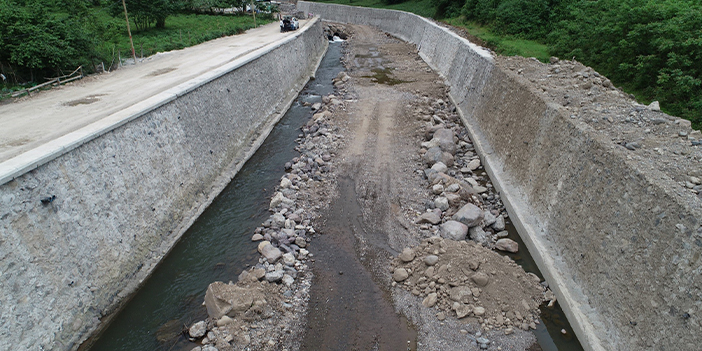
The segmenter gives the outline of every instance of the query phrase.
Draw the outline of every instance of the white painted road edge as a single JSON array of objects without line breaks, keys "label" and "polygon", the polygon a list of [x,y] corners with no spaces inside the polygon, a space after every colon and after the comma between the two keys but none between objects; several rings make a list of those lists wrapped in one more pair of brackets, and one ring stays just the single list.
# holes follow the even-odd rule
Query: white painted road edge
[{"label": "white painted road edge", "polygon": [[316,17],[309,21],[293,35],[286,37],[243,55],[233,61],[181,84],[157,94],[151,97],[84,127],[48,142],[33,149],[0,163],[0,186],[85,144],[100,136],[109,132],[158,108],[204,85],[229,73],[286,43],[296,39],[320,19]]}]

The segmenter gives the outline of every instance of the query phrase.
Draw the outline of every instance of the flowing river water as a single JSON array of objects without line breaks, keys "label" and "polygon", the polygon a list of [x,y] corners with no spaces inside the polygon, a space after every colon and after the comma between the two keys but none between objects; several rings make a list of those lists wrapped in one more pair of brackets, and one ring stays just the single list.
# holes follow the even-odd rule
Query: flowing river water
[{"label": "flowing river water", "polygon": [[[321,96],[334,92],[332,80],[343,68],[340,61],[342,54],[341,43],[331,43],[318,69],[315,80],[311,80],[262,145],[231,182],[195,222],[141,288],[115,317],[91,347],[92,351],[145,351],[149,350],[176,351],[188,351],[194,347],[182,334],[183,327],[208,317],[202,302],[208,285],[213,282],[234,280],[243,269],[257,262],[259,255],[250,239],[254,229],[267,219],[269,198],[284,172],[283,165],[299,154],[294,150],[301,126],[313,115],[311,109],[303,104],[321,101]],[[559,307],[550,308],[542,305],[543,321],[535,332],[542,350],[578,351],[583,350]],[[510,237],[520,243],[520,253],[511,256],[528,271],[541,275],[513,227],[509,224]],[[561,329],[566,329],[566,335],[561,334]]]}]

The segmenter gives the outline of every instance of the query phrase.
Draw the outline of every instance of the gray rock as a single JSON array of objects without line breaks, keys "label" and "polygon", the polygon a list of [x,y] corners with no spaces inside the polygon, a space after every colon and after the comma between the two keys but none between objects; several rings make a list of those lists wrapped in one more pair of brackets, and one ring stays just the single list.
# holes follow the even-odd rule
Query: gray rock
[{"label": "gray rock", "polygon": [[415,259],[415,254],[414,250],[408,247],[409,248],[402,249],[404,250],[400,253],[399,258],[404,262],[410,262]]},{"label": "gray rock", "polygon": [[206,345],[202,346],[201,351],[219,351],[215,346],[211,345],[207,344],[209,345]]},{"label": "gray rock", "polygon": [[432,165],[431,169],[441,173],[445,173],[448,171],[448,167],[442,162],[438,162],[433,165]]},{"label": "gray rock", "polygon": [[470,239],[478,243],[483,245],[487,244],[487,235],[483,229],[479,226],[475,227],[471,227],[469,230],[469,235]]},{"label": "gray rock", "polygon": [[293,266],[295,262],[295,257],[293,253],[288,252],[288,253],[283,254],[283,262],[288,266]]},{"label": "gray rock", "polygon": [[440,232],[441,236],[444,238],[457,241],[465,240],[468,232],[468,226],[463,223],[453,220],[449,220],[441,225]]},{"label": "gray rock", "polygon": [[401,282],[405,280],[410,276],[405,268],[396,268],[394,271],[392,276],[394,281],[399,282]]},{"label": "gray rock", "polygon": [[322,104],[318,102],[316,103],[314,103],[311,107],[312,110],[314,111],[319,110],[322,106]]},{"label": "gray rock", "polygon": [[449,167],[453,165],[454,161],[453,155],[447,152],[442,151],[438,146],[428,149],[423,158],[424,163],[428,166],[434,165],[435,163],[440,162],[444,163],[445,165]]},{"label": "gray rock", "polygon": [[480,272],[478,272],[471,277],[471,279],[474,283],[480,287],[482,287],[486,286],[489,282],[489,278],[487,274]]},{"label": "gray rock", "polygon": [[286,286],[290,287],[294,282],[294,278],[291,276],[287,274],[284,274],[282,280],[282,281]]},{"label": "gray rock", "polygon": [[474,159],[470,161],[466,166],[470,171],[472,171],[478,168],[481,164],[480,159]]},{"label": "gray rock", "polygon": [[484,214],[482,210],[476,206],[471,203],[465,205],[451,218],[462,223],[469,227],[473,227],[478,225],[484,218]]},{"label": "gray rock", "polygon": [[494,224],[492,225],[493,229],[494,229],[499,232],[504,230],[506,226],[504,218],[502,215],[500,215],[496,217],[496,220]]},{"label": "gray rock", "polygon": [[255,300],[263,300],[265,296],[260,287],[255,286],[251,287],[243,287],[232,284],[226,284],[222,282],[214,282],[209,285],[205,295],[205,303],[207,310],[209,316],[214,319],[220,319],[224,314],[234,318],[239,314],[244,312],[249,309]]},{"label": "gray rock", "polygon": [[281,192],[276,192],[276,193],[271,200],[269,207],[271,209],[273,209],[282,204],[288,207],[292,207],[294,205],[294,201],[285,197]]},{"label": "gray rock", "polygon": [[488,227],[495,223],[496,219],[496,217],[489,211],[485,211],[484,213],[484,217],[483,222],[484,226]]},{"label": "gray rock", "polygon": [[429,266],[433,266],[438,262],[439,258],[438,256],[434,255],[427,255],[424,259],[424,263]]},{"label": "gray rock", "polygon": [[307,243],[305,239],[301,237],[297,237],[295,240],[295,244],[299,247],[301,248],[305,248],[307,245]]},{"label": "gray rock", "polygon": [[434,210],[426,212],[419,216],[417,220],[416,221],[417,224],[428,223],[433,224],[437,224],[441,222],[441,210],[437,209],[434,209]]},{"label": "gray rock", "polygon": [[282,214],[278,213],[276,213],[271,216],[271,226],[274,228],[284,228],[285,226],[285,218]]},{"label": "gray rock", "polygon": [[270,263],[274,263],[279,259],[282,257],[282,252],[277,248],[271,244],[269,242],[269,244],[262,247],[261,249],[261,253],[264,258]]},{"label": "gray rock", "polygon": [[647,107],[652,111],[660,111],[660,105],[658,101],[654,101]]},{"label": "gray rock", "polygon": [[284,275],[284,271],[282,270],[276,270],[278,271],[274,271],[266,273],[265,277],[266,281],[273,283],[274,282],[278,282],[282,280]]},{"label": "gray rock", "polygon": [[466,305],[465,304],[456,302],[453,307],[457,315],[457,318],[460,319],[465,317],[471,314],[473,310],[470,306]]},{"label": "gray rock", "polygon": [[456,286],[458,287],[454,287],[449,290],[449,295],[450,299],[454,301],[461,302],[472,301],[472,297],[473,297],[472,293],[469,287],[465,286]]},{"label": "gray rock", "polygon": [[514,253],[518,252],[518,243],[510,239],[506,238],[504,238],[497,240],[495,244],[495,248],[499,250]]},{"label": "gray rock", "polygon": [[633,151],[641,147],[639,143],[635,142],[629,142],[624,144],[625,148],[626,148]]},{"label": "gray rock", "polygon": [[264,239],[264,237],[260,234],[256,233],[258,234],[254,234],[251,239],[253,241],[260,241]]},{"label": "gray rock", "polygon": [[439,196],[441,197],[437,197],[434,202],[436,208],[441,209],[439,210],[445,211],[449,209],[450,208],[449,203],[447,198],[445,197]]},{"label": "gray rock", "polygon": [[455,183],[453,184],[452,184],[447,187],[446,187],[445,191],[450,193],[454,193],[459,191],[460,189],[460,185]]},{"label": "gray rock", "polygon": [[485,187],[480,186],[476,186],[472,188],[475,192],[476,193],[480,194],[481,193],[487,192],[488,189]]},{"label": "gray rock", "polygon": [[432,190],[432,192],[436,195],[438,195],[445,191],[443,185],[439,184],[435,184],[437,185],[433,185]]},{"label": "gray rock", "polygon": [[454,132],[450,129],[440,128],[435,131],[432,139],[431,143],[438,146],[443,151],[454,155],[456,151],[456,147],[454,139]]},{"label": "gray rock", "polygon": [[191,338],[198,339],[204,336],[207,330],[207,325],[205,321],[199,321],[190,327],[188,332]]},{"label": "gray rock", "polygon": [[499,238],[504,238],[508,236],[509,235],[508,231],[501,231],[497,233],[496,232],[496,236]]},{"label": "gray rock", "polygon": [[430,308],[436,305],[438,298],[438,297],[437,293],[429,293],[426,298],[422,301],[422,305],[425,307]]}]

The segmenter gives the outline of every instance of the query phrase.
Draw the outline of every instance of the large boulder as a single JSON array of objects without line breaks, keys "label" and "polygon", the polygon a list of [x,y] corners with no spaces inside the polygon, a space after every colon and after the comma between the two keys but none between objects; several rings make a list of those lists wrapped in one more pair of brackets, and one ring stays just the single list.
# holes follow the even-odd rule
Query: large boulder
[{"label": "large boulder", "polygon": [[434,132],[433,137],[430,143],[439,147],[442,151],[447,152],[453,155],[456,151],[456,146],[454,138],[455,138],[454,133],[451,129],[441,128]]},{"label": "large boulder", "polygon": [[460,222],[453,220],[449,220],[441,225],[440,233],[443,238],[454,240],[456,241],[465,240],[468,232],[468,227],[464,224]]},{"label": "large boulder", "polygon": [[506,238],[500,238],[495,244],[495,248],[501,251],[504,251],[512,253],[517,253],[518,251],[518,243],[510,239]]},{"label": "large boulder", "polygon": [[214,319],[218,319],[225,315],[233,317],[248,310],[257,300],[263,300],[265,297],[260,288],[255,286],[251,287],[243,287],[233,284],[226,284],[222,282],[214,282],[209,285],[205,297],[205,304],[209,316]]},{"label": "large boulder", "polygon": [[465,205],[451,218],[462,223],[469,227],[473,227],[479,225],[484,218],[484,214],[482,210],[478,207],[471,203]]}]

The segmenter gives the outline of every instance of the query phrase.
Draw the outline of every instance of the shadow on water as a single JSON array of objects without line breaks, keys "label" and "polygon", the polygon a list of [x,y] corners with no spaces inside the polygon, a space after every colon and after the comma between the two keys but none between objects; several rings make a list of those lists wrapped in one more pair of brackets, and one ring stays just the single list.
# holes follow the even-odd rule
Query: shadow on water
[{"label": "shadow on water", "polygon": [[[538,324],[534,333],[542,350],[547,351],[584,351],[558,302],[553,307],[548,307],[547,302],[540,305],[542,323]],[[497,252],[510,257],[527,272],[535,273],[543,282],[544,278],[532,256],[529,253],[526,245],[518,234],[516,227],[512,223],[510,218],[505,219],[506,226],[505,230],[509,233],[508,238],[513,240],[519,244],[519,252],[515,254],[498,251]],[[487,180],[488,175],[483,171],[481,171],[476,174]],[[566,330],[565,335],[560,331]]]},{"label": "shadow on water", "polygon": [[310,81],[298,98],[261,146],[230,183],[196,221],[128,304],[119,313],[91,348],[96,351],[116,351],[189,350],[195,346],[182,336],[183,326],[205,318],[207,313],[202,303],[207,286],[213,282],[234,280],[247,265],[255,264],[258,257],[255,244],[249,239],[255,228],[269,216],[268,207],[269,198],[284,172],[284,163],[299,155],[294,149],[300,128],[312,115],[312,110],[301,103],[321,101],[321,95],[333,93],[332,79],[341,71],[341,44],[331,44],[316,74],[317,79]]}]

